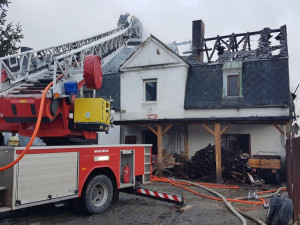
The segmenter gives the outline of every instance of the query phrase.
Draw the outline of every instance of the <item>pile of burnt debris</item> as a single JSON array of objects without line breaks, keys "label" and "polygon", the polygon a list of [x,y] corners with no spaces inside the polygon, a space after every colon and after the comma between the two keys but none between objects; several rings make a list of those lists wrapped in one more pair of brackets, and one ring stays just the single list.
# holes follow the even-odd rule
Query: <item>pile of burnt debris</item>
[{"label": "pile of burnt debris", "polygon": [[[196,152],[194,156],[190,159],[184,156],[178,155],[177,154],[164,156],[165,160],[163,160],[164,164],[164,175],[187,179],[195,179],[203,181],[212,182],[216,181],[216,170],[215,151],[215,147],[210,144],[208,146]],[[240,154],[222,149],[221,153],[222,163],[222,171],[223,179],[234,179],[240,182],[245,183],[262,184],[266,181],[260,177],[255,173],[253,173],[253,168],[250,167],[248,162],[249,156],[247,153]],[[173,160],[173,163],[169,162]],[[171,166],[169,165],[174,164]]]}]

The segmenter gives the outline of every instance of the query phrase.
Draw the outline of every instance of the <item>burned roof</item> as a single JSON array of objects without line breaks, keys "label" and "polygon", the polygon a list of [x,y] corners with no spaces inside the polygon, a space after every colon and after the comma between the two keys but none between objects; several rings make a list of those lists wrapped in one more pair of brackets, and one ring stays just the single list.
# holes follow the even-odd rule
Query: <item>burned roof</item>
[{"label": "burned roof", "polygon": [[204,42],[200,44],[202,45],[202,49],[194,49],[191,56],[186,57],[187,62],[191,64],[196,64],[203,63],[196,60],[199,53],[204,55],[204,63],[222,63],[232,61],[252,61],[284,58],[288,57],[287,36],[286,25],[282,25],[279,29],[275,29],[265,28],[259,31],[250,32],[242,33],[237,34],[233,33],[229,35],[220,36],[209,38],[204,38]]},{"label": "burned roof", "polygon": [[[288,60],[287,37],[286,26],[283,26],[278,29],[265,28],[260,31],[228,35],[211,38],[205,38],[201,49],[194,49],[191,56],[187,57],[186,60],[190,66],[187,81],[185,104],[185,109],[225,108],[260,107],[269,107],[273,106],[280,107],[288,107],[290,102]],[[226,96],[228,74],[234,74],[238,74],[240,82],[238,90],[241,93],[231,97]],[[240,65],[239,72],[235,71],[233,67],[226,71],[226,66],[230,64]],[[200,58],[205,60],[202,63],[196,60]]]}]

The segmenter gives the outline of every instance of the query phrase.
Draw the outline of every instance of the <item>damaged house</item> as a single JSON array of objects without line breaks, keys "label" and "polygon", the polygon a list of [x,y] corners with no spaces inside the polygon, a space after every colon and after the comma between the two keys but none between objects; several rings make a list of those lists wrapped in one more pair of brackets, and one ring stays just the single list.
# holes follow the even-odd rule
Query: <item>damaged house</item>
[{"label": "damaged house", "polygon": [[267,154],[280,155],[285,161],[285,145],[286,133],[289,129],[291,121],[294,117],[290,96],[286,26],[276,29],[266,28],[260,31],[205,38],[203,21],[193,21],[193,35],[191,55],[183,58],[176,53],[176,48],[171,49],[154,36],[150,36],[145,42],[138,46],[130,46],[125,48],[109,63],[103,67],[104,72],[103,85],[107,89],[101,89],[97,96],[111,97],[115,100],[111,103],[115,109],[114,120],[115,127],[111,129],[109,134],[99,134],[99,144],[126,143],[130,144],[149,143],[153,144],[152,152],[158,155],[158,170],[162,172],[162,152],[182,154],[191,157],[199,150],[211,144],[216,146],[216,172],[217,182],[222,180],[221,150],[252,155],[257,154]]}]

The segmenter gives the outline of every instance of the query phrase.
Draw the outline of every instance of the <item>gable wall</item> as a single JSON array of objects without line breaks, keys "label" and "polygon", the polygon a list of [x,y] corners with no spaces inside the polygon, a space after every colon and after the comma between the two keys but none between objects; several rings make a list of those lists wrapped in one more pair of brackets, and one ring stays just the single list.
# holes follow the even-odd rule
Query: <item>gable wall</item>
[{"label": "gable wall", "polygon": [[163,45],[152,39],[149,39],[149,40],[145,42],[144,46],[136,51],[135,55],[126,62],[125,65],[129,67],[137,67],[153,65],[168,64],[178,64],[179,60],[176,56],[164,47]]}]

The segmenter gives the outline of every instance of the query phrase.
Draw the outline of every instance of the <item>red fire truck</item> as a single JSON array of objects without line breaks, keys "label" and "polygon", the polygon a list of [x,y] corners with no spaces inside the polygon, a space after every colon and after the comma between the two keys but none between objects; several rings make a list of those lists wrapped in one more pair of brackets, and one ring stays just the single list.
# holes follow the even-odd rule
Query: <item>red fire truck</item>
[{"label": "red fire truck", "polygon": [[[122,26],[108,32],[62,45],[39,50],[33,50],[0,58],[1,81],[0,92],[0,131],[5,132],[17,133],[31,138],[26,147],[6,146],[0,147],[0,212],[8,211],[43,204],[74,199],[87,213],[92,214],[104,212],[109,206],[111,202],[118,199],[119,189],[150,197],[157,197],[163,200],[183,204],[183,199],[178,196],[168,195],[141,189],[138,185],[149,183],[151,174],[151,145],[112,145],[108,146],[89,144],[82,145],[75,141],[70,145],[65,145],[76,139],[93,140],[97,138],[97,132],[101,131],[108,132],[111,121],[110,114],[110,101],[100,98],[84,98],[81,90],[85,87],[92,89],[100,89],[102,82],[101,64],[107,63],[123,47],[131,42],[141,42],[141,24],[134,22],[135,17],[127,27]],[[41,138],[48,145],[44,146],[31,146],[35,137]],[[54,145],[59,143],[64,145]]]},{"label": "red fire truck", "polygon": [[[104,212],[109,206],[113,199],[118,199],[118,191],[123,188],[134,187],[138,184],[150,183],[150,175],[151,145],[118,145],[114,146],[90,145],[76,146],[48,146],[32,147],[19,163],[15,166],[0,173],[0,212],[18,209],[31,206],[81,197],[79,198],[80,204],[86,212],[91,214]],[[0,165],[6,165],[15,160],[18,155],[25,149],[21,147],[0,147]],[[124,176],[123,170],[126,165],[129,168],[128,181]]]}]

